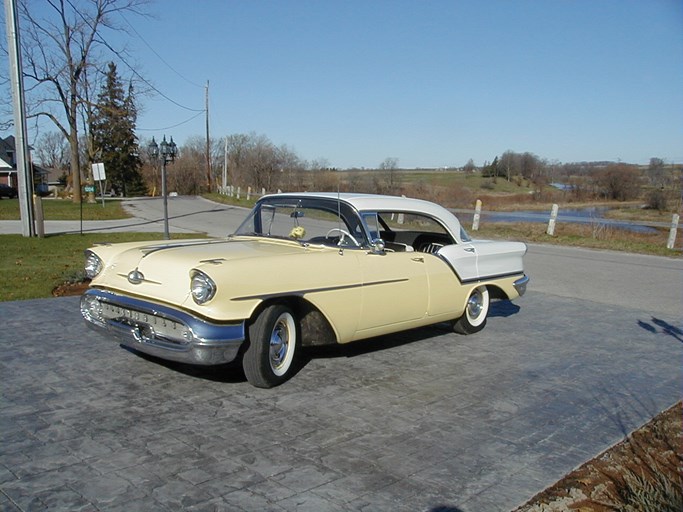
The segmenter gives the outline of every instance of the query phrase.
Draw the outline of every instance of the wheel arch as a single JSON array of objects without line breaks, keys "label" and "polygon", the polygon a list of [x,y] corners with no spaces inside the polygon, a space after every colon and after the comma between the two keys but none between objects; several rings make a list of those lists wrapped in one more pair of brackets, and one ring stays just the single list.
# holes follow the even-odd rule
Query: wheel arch
[{"label": "wheel arch", "polygon": [[253,310],[249,323],[253,322],[263,310],[271,305],[277,304],[289,307],[293,312],[298,322],[298,326],[300,333],[302,346],[318,346],[332,344],[336,344],[338,340],[337,334],[324,314],[313,304],[302,297],[298,296],[283,296],[264,300]]},{"label": "wheel arch", "polygon": [[489,292],[490,299],[503,300],[510,300],[510,298],[506,292],[500,287],[494,283],[482,283],[485,284]]}]

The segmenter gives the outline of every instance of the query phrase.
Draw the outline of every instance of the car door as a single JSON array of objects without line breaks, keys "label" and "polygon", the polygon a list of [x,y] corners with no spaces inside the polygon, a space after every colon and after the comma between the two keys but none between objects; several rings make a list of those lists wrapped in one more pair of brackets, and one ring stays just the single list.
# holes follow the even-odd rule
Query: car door
[{"label": "car door", "polygon": [[364,337],[374,330],[378,333],[391,331],[390,327],[424,318],[427,313],[429,289],[424,254],[413,252],[388,252],[381,254],[369,252],[360,258],[360,267],[362,275],[362,300],[358,328],[358,337]]}]

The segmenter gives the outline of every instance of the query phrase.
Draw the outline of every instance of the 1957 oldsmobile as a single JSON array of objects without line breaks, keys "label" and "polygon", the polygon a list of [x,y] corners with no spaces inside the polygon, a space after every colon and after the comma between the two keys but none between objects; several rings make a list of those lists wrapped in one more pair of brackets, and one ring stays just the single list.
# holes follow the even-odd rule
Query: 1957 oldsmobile
[{"label": "1957 oldsmobile", "polygon": [[209,366],[240,359],[248,381],[255,386],[268,388],[285,382],[295,371],[297,354],[301,346],[351,342],[440,322],[451,322],[456,333],[473,334],[485,327],[491,299],[514,299],[524,294],[528,280],[523,269],[524,243],[471,240],[450,210],[422,200],[376,195],[324,193],[285,193],[262,197],[236,232],[226,238],[96,245],[86,251],[86,273],[92,280],[79,305],[87,324],[102,332],[113,334],[125,346],[164,359]]}]

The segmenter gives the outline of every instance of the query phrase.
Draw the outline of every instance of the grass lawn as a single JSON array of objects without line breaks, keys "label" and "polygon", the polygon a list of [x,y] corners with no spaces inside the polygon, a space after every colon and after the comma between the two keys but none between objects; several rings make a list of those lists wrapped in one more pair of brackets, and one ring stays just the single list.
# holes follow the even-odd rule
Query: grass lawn
[{"label": "grass lawn", "polygon": [[[58,199],[42,199],[42,203],[45,220],[79,220],[81,217],[81,206],[82,210],[83,220],[110,220],[121,219],[130,217],[123,208],[120,200],[116,199],[105,199],[105,204],[103,208],[101,201],[91,204],[84,202],[82,204],[74,203],[70,200]],[[0,220],[20,220],[19,203],[19,199],[2,199],[0,202]]]},{"label": "grass lawn", "polygon": [[668,229],[658,229],[655,233],[649,234],[637,233],[602,225],[560,223],[556,227],[554,237],[546,234],[547,224],[535,223],[487,223],[482,225],[479,231],[469,233],[473,238],[486,239],[486,238],[516,240],[531,243],[539,243],[599,249],[673,257],[681,257],[681,238],[677,238],[676,249],[671,250],[666,248],[668,236]]},{"label": "grass lawn", "polygon": [[[43,239],[23,237],[19,235],[0,235],[0,268],[3,278],[0,282],[0,301],[19,300],[50,297],[54,288],[68,282],[82,281],[83,251],[97,242],[118,242],[140,240],[162,240],[162,233],[88,233],[50,236]],[[677,240],[677,250],[665,249],[669,230],[661,229],[653,234],[639,234],[597,225],[557,224],[555,237],[545,234],[546,224],[528,223],[485,223],[478,232],[471,232],[472,238],[487,238],[517,240],[526,242],[576,246],[673,257],[681,257],[681,240]],[[69,219],[76,220],[80,218],[80,205],[64,200],[43,200],[46,219]],[[114,219],[127,217],[119,200],[107,201],[105,208],[100,204],[83,204],[84,219]],[[18,219],[18,200],[1,200],[0,205],[0,220]],[[255,197],[248,201],[243,197],[239,200],[215,194],[205,196],[214,201],[249,207],[254,203]],[[196,237],[198,235],[174,235],[174,238]]]},{"label": "grass lawn", "polygon": [[[9,301],[51,297],[54,288],[67,282],[78,282],[83,280],[84,250],[98,242],[118,242],[152,240],[162,240],[163,233],[89,233],[87,234],[70,234],[50,236],[43,238],[29,238],[18,235],[0,235],[0,273],[3,277],[0,281],[0,301]],[[173,238],[198,238],[196,234],[173,235]]]}]

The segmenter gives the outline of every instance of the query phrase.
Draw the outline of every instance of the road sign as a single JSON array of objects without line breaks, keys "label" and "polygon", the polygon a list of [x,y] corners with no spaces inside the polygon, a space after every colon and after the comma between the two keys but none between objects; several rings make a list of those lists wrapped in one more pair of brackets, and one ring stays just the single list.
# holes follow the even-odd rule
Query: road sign
[{"label": "road sign", "polygon": [[87,193],[91,193],[95,192],[95,186],[93,185],[87,185],[84,187],[84,191]]},{"label": "road sign", "polygon": [[93,165],[92,163],[93,179],[96,181],[102,181],[106,180],[106,176],[105,172],[104,163],[94,163]]}]

